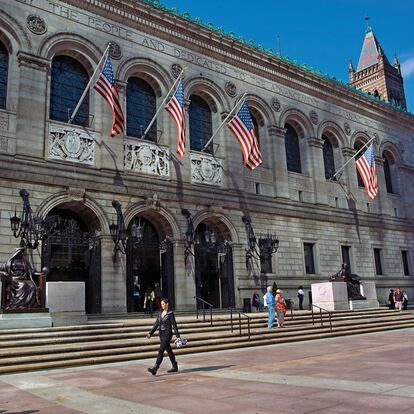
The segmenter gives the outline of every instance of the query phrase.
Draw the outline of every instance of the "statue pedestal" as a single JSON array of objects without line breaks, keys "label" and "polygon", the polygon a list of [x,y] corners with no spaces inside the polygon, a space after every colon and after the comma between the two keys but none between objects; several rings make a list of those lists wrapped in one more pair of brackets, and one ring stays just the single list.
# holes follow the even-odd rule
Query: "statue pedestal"
[{"label": "statue pedestal", "polygon": [[52,326],[52,319],[50,315],[47,310],[39,310],[39,312],[34,311],[34,312],[27,311],[23,312],[14,311],[6,312],[2,312],[0,315],[0,330],[14,329],[35,328],[44,328]]},{"label": "statue pedestal", "polygon": [[312,296],[312,302],[313,304],[329,311],[340,310],[348,310],[349,308],[347,289],[347,286],[345,282],[325,282],[323,283],[317,283],[311,284]]},{"label": "statue pedestal", "polygon": [[49,309],[51,317],[52,317],[54,326],[61,326],[85,324],[87,321],[87,317],[85,313],[85,286],[84,282],[46,282],[46,305]]},{"label": "statue pedestal", "polygon": [[371,308],[378,308],[379,306],[379,302],[377,298],[376,286],[375,282],[371,281],[364,281],[362,282],[361,283],[361,294],[366,297],[366,301],[364,301],[368,303],[368,307]]}]

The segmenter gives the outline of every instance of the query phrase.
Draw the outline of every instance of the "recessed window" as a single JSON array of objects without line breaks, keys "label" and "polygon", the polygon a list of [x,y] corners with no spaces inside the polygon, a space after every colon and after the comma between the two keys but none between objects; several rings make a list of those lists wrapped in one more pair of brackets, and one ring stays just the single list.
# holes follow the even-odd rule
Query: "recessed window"
[{"label": "recessed window", "polygon": [[322,138],[324,142],[323,145],[323,155],[324,163],[325,177],[328,181],[335,173],[335,168],[334,151],[333,146],[331,142],[328,138],[323,135]]},{"label": "recessed window", "polygon": [[257,195],[260,195],[261,193],[261,188],[260,183],[255,183],[255,190]]},{"label": "recessed window", "polygon": [[385,154],[384,157],[384,162],[383,164],[384,172],[386,187],[387,192],[389,193],[393,193],[392,177],[391,173],[390,162],[387,156]]},{"label": "recessed window", "polygon": [[308,274],[314,274],[316,273],[315,268],[315,244],[313,243],[304,243],[304,249],[305,269],[305,273]]},{"label": "recessed window", "polygon": [[374,248],[374,258],[376,275],[383,275],[382,263],[381,256],[381,249],[377,248]]},{"label": "recessed window", "polygon": [[287,166],[287,170],[293,172],[302,173],[301,164],[301,159],[300,152],[299,139],[297,134],[294,128],[288,124],[284,127],[286,128],[285,139],[285,146]]},{"label": "recessed window", "polygon": [[272,255],[267,253],[265,248],[265,240],[263,239],[259,239],[259,249],[261,254],[260,255],[260,259],[261,273],[272,273]]},{"label": "recessed window", "polygon": [[0,108],[6,109],[7,90],[8,70],[9,55],[7,50],[1,42],[0,45]]},{"label": "recessed window", "polygon": [[406,276],[410,275],[408,251],[404,250],[402,251],[401,252],[403,268],[404,275]]},{"label": "recessed window", "polygon": [[[191,95],[190,99],[189,114],[190,143],[190,145],[192,150],[201,151],[206,143],[209,141],[212,135],[212,114],[209,106],[205,100],[196,95]],[[206,149],[207,152],[212,153],[213,151],[213,144],[210,144]]]},{"label": "recessed window", "polygon": [[351,247],[349,246],[341,246],[341,250],[342,262],[343,263],[347,264],[349,271],[352,272],[351,261],[351,254],[350,256]]}]

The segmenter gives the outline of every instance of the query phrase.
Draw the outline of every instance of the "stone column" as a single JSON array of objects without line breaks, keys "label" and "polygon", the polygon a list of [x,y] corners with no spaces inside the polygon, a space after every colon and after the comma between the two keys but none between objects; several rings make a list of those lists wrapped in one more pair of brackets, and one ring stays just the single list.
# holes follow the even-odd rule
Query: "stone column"
[{"label": "stone column", "polygon": [[17,59],[20,70],[20,74],[17,115],[16,152],[18,156],[44,159],[45,153],[46,119],[48,119],[46,112],[48,106],[46,102],[47,80],[47,73],[50,67],[51,61],[25,52],[19,51],[17,54]]},{"label": "stone column", "polygon": [[286,198],[290,198],[289,190],[289,186],[285,145],[285,137],[286,129],[277,127],[276,125],[269,125],[268,130],[269,139],[271,143],[272,150],[267,154],[262,155],[270,157],[273,173],[276,197]]},{"label": "stone column", "polygon": [[182,240],[174,240],[174,264],[175,286],[175,308],[181,311],[193,311],[195,308],[195,301],[194,296],[196,295],[195,280],[194,256],[189,254],[186,264],[184,255],[185,249],[185,242]]},{"label": "stone column", "polygon": [[309,149],[308,160],[311,170],[314,186],[315,204],[321,204],[328,205],[328,187],[326,182],[324,166],[323,152],[323,148],[324,140],[316,137],[311,137],[307,139]]},{"label": "stone column", "polygon": [[119,312],[126,312],[126,256],[120,252],[117,252],[115,263],[113,258],[114,244],[111,236],[101,236],[101,271],[102,313]]}]

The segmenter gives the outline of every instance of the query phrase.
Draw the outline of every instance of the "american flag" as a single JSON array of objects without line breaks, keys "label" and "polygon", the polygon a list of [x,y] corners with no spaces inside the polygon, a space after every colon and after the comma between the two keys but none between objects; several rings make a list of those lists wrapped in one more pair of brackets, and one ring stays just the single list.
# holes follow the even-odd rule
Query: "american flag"
[{"label": "american flag", "polygon": [[378,193],[378,183],[375,162],[375,156],[373,144],[371,144],[368,148],[356,161],[356,167],[361,177],[367,192],[369,199],[373,200]]},{"label": "american flag", "polygon": [[124,130],[124,117],[117,86],[114,78],[111,60],[107,53],[99,76],[94,85],[94,89],[104,98],[109,105],[112,111],[112,124],[111,137],[121,134]]},{"label": "american flag", "polygon": [[183,157],[185,150],[185,132],[186,128],[185,123],[185,114],[184,110],[185,104],[184,92],[184,88],[182,80],[180,80],[173,95],[166,105],[165,109],[173,119],[176,125],[178,138],[177,143],[177,154],[181,157]]},{"label": "american flag", "polygon": [[236,138],[241,148],[242,153],[245,166],[252,171],[263,162],[262,157],[259,147],[255,129],[247,103],[245,101],[238,112],[227,125],[227,126]]}]

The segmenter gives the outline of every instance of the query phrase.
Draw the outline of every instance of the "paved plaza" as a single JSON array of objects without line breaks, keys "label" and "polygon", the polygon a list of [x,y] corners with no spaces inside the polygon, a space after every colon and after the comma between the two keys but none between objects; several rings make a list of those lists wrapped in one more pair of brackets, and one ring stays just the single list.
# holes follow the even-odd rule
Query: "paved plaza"
[{"label": "paved plaza", "polygon": [[0,413],[17,414],[54,413],[58,414],[83,413],[93,414],[116,413],[183,413],[194,414],[198,413],[277,414],[289,413],[302,414],[359,413],[363,414],[414,413],[414,329],[395,331],[297,343],[199,354],[179,357],[180,372],[176,374],[166,374],[170,362],[166,359],[157,376],[153,377],[146,372],[146,368],[153,365],[154,359],[134,362],[2,376],[0,380]]}]

